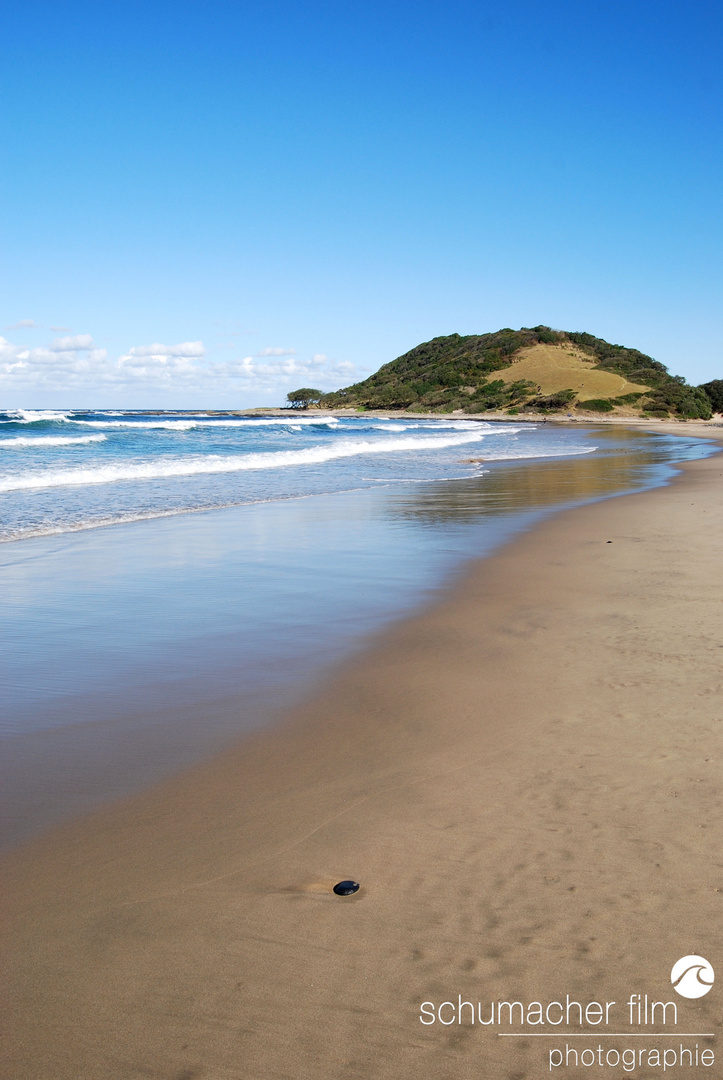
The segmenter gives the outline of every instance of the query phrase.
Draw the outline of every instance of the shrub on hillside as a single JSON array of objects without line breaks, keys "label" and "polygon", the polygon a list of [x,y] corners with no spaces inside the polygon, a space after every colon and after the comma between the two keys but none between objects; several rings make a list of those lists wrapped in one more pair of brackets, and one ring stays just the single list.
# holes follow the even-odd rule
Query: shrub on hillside
[{"label": "shrub on hillside", "polygon": [[576,395],[575,391],[571,389],[566,389],[547,396],[539,396],[534,398],[525,404],[525,408],[543,411],[551,411],[560,410],[570,406]]},{"label": "shrub on hillside", "polygon": [[717,379],[704,384],[698,388],[704,392],[709,401],[714,412],[719,413],[723,413],[723,379]]},{"label": "shrub on hillside", "polygon": [[630,393],[618,396],[610,400],[616,405],[633,405],[646,395],[640,392],[632,392]]}]

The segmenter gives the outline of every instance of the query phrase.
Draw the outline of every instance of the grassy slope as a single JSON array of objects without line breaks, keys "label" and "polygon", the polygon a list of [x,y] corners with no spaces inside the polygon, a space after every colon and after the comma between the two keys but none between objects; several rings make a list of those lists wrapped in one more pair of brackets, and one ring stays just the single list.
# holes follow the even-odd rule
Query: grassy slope
[{"label": "grassy slope", "polygon": [[577,346],[541,343],[521,350],[514,356],[511,366],[504,373],[505,383],[521,379],[531,380],[539,389],[538,393],[549,396],[569,388],[575,390],[577,401],[582,402],[590,399],[611,398],[632,393],[647,393],[649,388],[642,384],[631,382],[623,375],[597,368],[594,359]]},{"label": "grassy slope", "polygon": [[462,411],[472,413],[511,408],[547,412],[576,407],[586,411],[708,418],[711,404],[702,390],[688,386],[682,378],[671,376],[663,365],[644,354],[583,333],[565,333],[541,326],[514,331],[508,328],[491,334],[462,336],[456,334],[426,342],[388,364],[362,382],[321,397],[322,407],[386,408],[436,412]]}]

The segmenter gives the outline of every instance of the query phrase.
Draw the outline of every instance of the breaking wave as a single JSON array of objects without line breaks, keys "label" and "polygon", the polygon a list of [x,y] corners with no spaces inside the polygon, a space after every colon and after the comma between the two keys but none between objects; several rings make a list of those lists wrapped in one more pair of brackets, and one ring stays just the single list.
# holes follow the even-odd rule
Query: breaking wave
[{"label": "breaking wave", "polygon": [[26,448],[41,447],[75,445],[102,442],[106,440],[107,436],[102,434],[75,437],[71,436],[40,436],[28,437],[22,436],[10,439],[0,439],[0,449]]},{"label": "breaking wave", "polygon": [[186,458],[158,459],[154,461],[135,464],[125,463],[67,470],[49,470],[0,478],[0,492],[72,486],[107,484],[128,480],[146,480],[204,474],[215,474],[267,469],[275,469],[322,463],[332,460],[370,454],[412,451],[432,451],[484,440],[483,433],[471,432],[440,437],[421,437],[382,439],[373,442],[364,440],[345,440],[332,445],[311,447],[306,449],[235,455],[208,455]]}]

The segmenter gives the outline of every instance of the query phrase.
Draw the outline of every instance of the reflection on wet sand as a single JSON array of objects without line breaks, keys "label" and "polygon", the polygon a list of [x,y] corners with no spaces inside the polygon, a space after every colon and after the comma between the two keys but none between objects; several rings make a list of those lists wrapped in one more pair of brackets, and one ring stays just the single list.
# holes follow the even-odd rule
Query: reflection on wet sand
[{"label": "reflection on wet sand", "polygon": [[679,439],[613,428],[580,430],[580,443],[598,450],[578,457],[489,462],[477,474],[456,481],[386,483],[372,488],[161,519],[5,546],[0,581],[5,602],[0,612],[6,674],[0,765],[0,847],[9,846],[52,823],[136,791],[211,754],[267,722],[384,625],[427,604],[469,559],[486,555],[554,509],[653,485],[672,473],[671,462],[708,453],[701,439]]},{"label": "reflection on wet sand", "polygon": [[[489,459],[480,464],[480,475],[450,483],[427,484],[394,493],[386,509],[393,515],[432,525],[454,523],[501,514],[548,509],[570,503],[596,499],[649,486],[656,470],[670,470],[669,462],[674,458],[673,445],[680,441],[625,429],[609,429],[591,432],[592,441],[598,448],[594,454],[535,462],[496,461]],[[691,440],[691,450],[700,453],[700,440]]]}]

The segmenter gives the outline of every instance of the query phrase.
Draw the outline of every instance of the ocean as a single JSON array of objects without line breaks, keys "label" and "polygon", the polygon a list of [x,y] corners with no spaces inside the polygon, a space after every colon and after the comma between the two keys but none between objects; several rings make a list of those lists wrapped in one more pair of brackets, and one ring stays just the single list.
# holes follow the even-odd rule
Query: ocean
[{"label": "ocean", "polygon": [[713,452],[707,441],[607,426],[493,422],[448,418],[325,417],[307,413],[258,418],[213,414],[19,411],[0,413],[0,630],[3,687],[0,726],[0,846],[11,846],[62,820],[141,789],[275,720],[282,709],[306,694],[379,628],[427,604],[475,557],[483,556],[554,510],[667,482],[677,462]]},{"label": "ocean", "polygon": [[0,413],[0,537],[6,540],[213,508],[333,493],[385,483],[454,480],[478,476],[482,466],[461,461],[465,457],[485,455],[491,461],[573,456],[594,452],[589,440],[563,428],[545,433],[541,443],[540,430],[521,424],[496,424],[463,420],[385,420],[357,417],[340,419],[293,413],[287,417],[242,418],[225,415],[28,411]]}]

